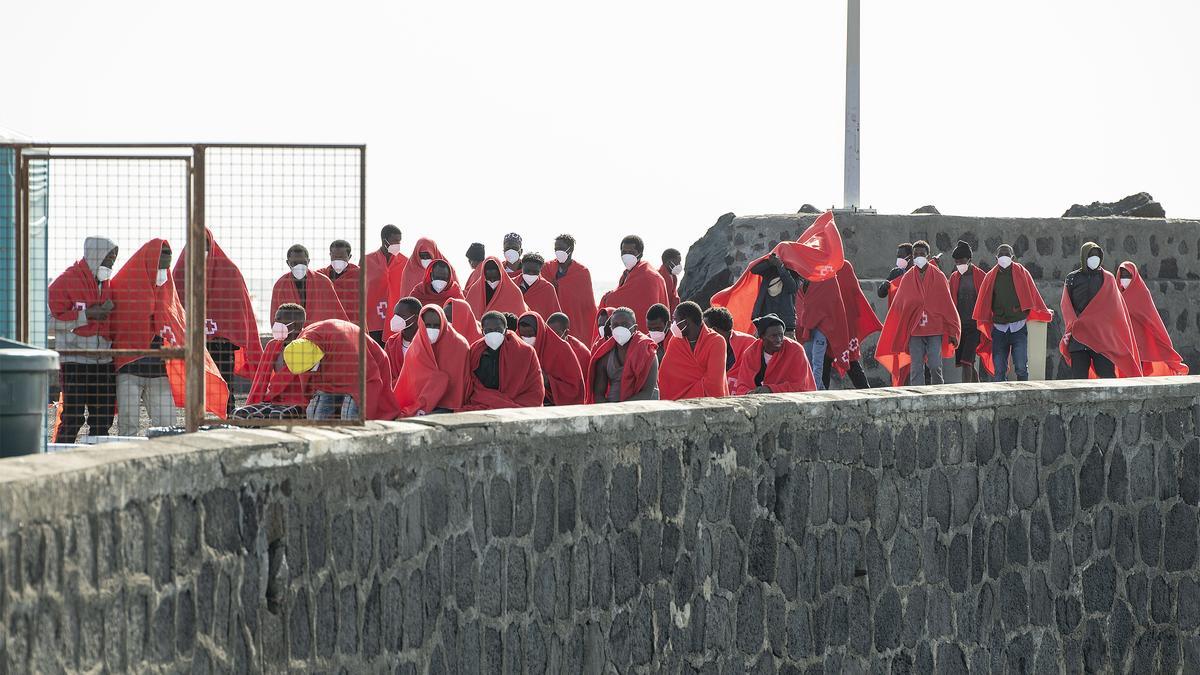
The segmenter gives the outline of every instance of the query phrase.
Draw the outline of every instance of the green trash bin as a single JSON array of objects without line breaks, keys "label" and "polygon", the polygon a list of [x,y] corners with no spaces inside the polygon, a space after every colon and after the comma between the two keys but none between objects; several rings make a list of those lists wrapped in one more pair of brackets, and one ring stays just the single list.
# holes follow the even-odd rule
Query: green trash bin
[{"label": "green trash bin", "polygon": [[0,338],[0,458],[45,452],[47,433],[45,422],[51,378],[56,377],[59,367],[58,354],[54,351],[39,349],[14,341]]}]

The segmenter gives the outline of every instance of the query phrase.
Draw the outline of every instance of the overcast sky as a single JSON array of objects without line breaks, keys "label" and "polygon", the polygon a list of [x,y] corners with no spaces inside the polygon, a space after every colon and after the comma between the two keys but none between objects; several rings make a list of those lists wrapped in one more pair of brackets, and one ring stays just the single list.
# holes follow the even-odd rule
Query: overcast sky
[{"label": "overcast sky", "polygon": [[[115,1],[12,2],[3,11],[7,60],[0,123],[40,140],[355,142],[369,146],[368,239],[387,221],[401,225],[410,244],[419,235],[434,235],[459,265],[467,243],[478,238],[497,253],[503,232],[524,233],[527,247],[549,254],[554,234],[570,230],[581,240],[577,255],[601,278],[616,278],[620,236],[640,232],[654,260],[666,245],[685,249],[722,213],[794,212],[805,201],[823,208],[841,202],[845,2],[833,0],[736,3],[684,1],[534,2],[256,2],[216,0],[189,4]],[[1200,217],[1200,40],[1200,4],[1191,0],[1020,0],[1008,3],[862,1],[862,200],[884,212],[906,212],[930,202],[949,215],[1057,216],[1073,202],[1110,201],[1143,189],[1158,198],[1172,217]]]}]

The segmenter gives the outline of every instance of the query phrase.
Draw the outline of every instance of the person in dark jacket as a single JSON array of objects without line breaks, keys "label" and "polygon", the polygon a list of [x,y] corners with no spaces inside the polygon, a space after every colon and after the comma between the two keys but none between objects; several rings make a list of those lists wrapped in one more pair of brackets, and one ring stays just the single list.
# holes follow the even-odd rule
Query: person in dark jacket
[{"label": "person in dark jacket", "polygon": [[751,273],[761,276],[762,280],[751,318],[752,319],[774,313],[785,325],[785,336],[795,338],[796,320],[796,294],[799,289],[799,276],[785,266],[780,258],[773,253],[767,259],[760,262],[750,269]]},{"label": "person in dark jacket", "polygon": [[[1102,267],[1104,252],[1098,244],[1088,241],[1081,247],[1080,256],[1081,264],[1079,268],[1069,273],[1065,279],[1066,292],[1076,316],[1080,315],[1101,290],[1105,279]],[[1067,348],[1071,355],[1071,378],[1076,379],[1088,379],[1090,368],[1094,369],[1099,378],[1116,378],[1115,367],[1112,361],[1076,339],[1072,334]]]},{"label": "person in dark jacket", "polygon": [[887,298],[891,289],[891,282],[903,275],[911,264],[913,255],[913,244],[906,242],[900,244],[897,249],[896,257],[896,266],[892,268],[885,280],[880,286],[877,291],[878,298]]},{"label": "person in dark jacket", "polygon": [[959,240],[951,254],[955,264],[955,270],[951,277],[950,284],[961,325],[961,334],[954,361],[960,368],[962,382],[979,382],[982,368],[977,368],[977,352],[982,337],[972,316],[977,299],[978,289],[983,277],[983,272],[972,263],[973,251],[968,242]]}]

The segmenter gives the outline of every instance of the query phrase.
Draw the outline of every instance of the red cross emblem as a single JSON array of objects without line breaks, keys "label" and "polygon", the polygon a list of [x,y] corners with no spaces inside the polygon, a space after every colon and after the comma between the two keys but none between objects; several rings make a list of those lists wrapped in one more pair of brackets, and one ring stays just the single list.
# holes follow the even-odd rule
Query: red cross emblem
[{"label": "red cross emblem", "polygon": [[377,305],[376,311],[380,318],[387,318],[386,312],[387,306],[387,301],[380,301]]},{"label": "red cross emblem", "polygon": [[218,326],[216,322],[210,318],[206,318],[205,325],[205,331],[206,335],[210,336],[215,335],[218,329]]},{"label": "red cross emblem", "polygon": [[929,317],[925,311],[923,311],[920,319],[919,326],[923,327],[928,325],[929,321]]},{"label": "red cross emblem", "polygon": [[159,334],[163,339],[164,343],[175,345],[176,341],[172,328],[165,324],[159,332]]}]

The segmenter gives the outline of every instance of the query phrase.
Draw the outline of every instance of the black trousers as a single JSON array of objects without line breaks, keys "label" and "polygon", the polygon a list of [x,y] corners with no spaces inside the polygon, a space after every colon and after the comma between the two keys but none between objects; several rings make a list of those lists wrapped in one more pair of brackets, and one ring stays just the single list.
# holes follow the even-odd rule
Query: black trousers
[{"label": "black trousers", "polygon": [[91,436],[107,436],[114,420],[116,404],[116,375],[112,363],[101,364],[63,362],[60,369],[60,376],[63,404],[60,423],[55,439],[57,443],[74,443],[87,414],[86,419]]},{"label": "black trousers", "polygon": [[1087,349],[1088,350],[1070,352],[1071,358],[1071,379],[1088,379],[1090,369],[1094,369],[1099,378],[1115,378],[1115,367],[1112,361],[1097,352]]},{"label": "black trousers", "polygon": [[235,353],[239,348],[231,342],[222,338],[206,341],[206,347],[218,369],[222,377],[229,386],[229,393],[227,401],[227,414],[231,414],[235,408],[235,403],[233,389],[233,379],[235,372]]},{"label": "black trousers", "polygon": [[[848,375],[855,389],[860,389],[871,388],[864,371],[859,361],[851,360],[848,371]],[[827,354],[825,358],[822,376],[823,385],[824,389],[828,390],[832,371],[832,358]]]}]

